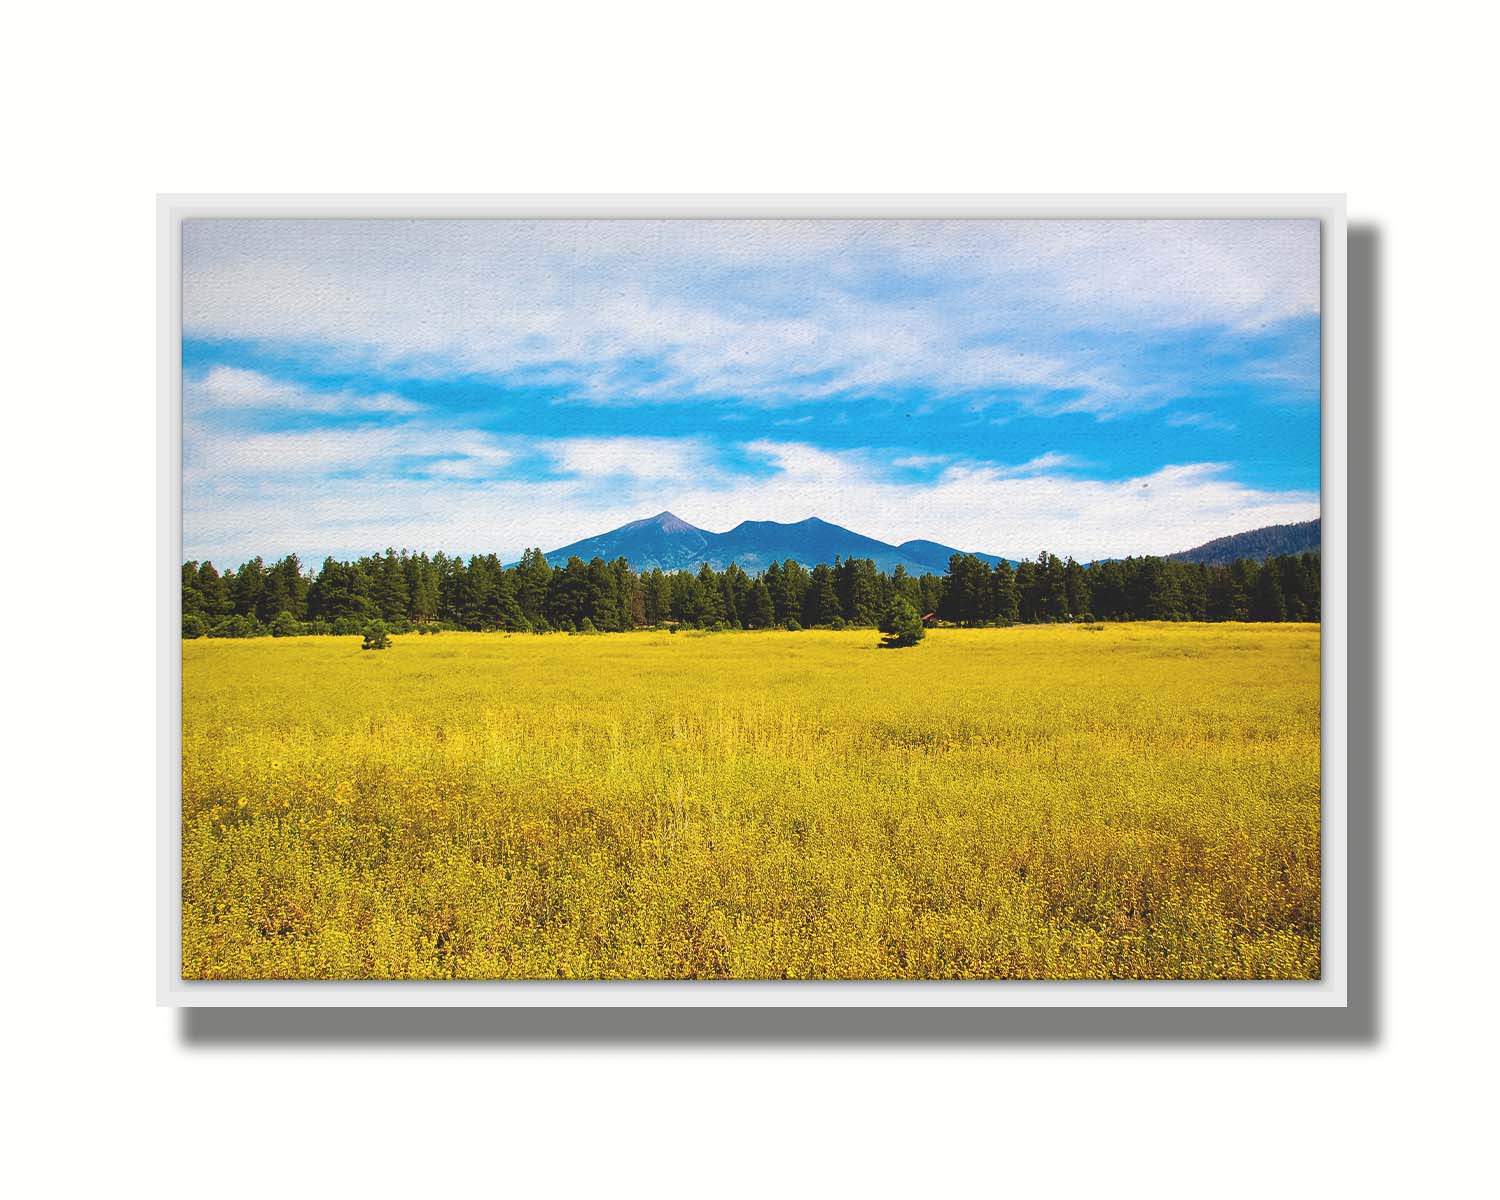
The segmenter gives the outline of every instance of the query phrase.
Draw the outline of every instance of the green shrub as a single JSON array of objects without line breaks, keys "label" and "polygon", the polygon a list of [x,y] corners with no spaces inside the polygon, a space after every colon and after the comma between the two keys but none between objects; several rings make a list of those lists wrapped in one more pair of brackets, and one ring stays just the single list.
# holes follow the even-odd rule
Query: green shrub
[{"label": "green shrub", "polygon": [[237,639],[258,636],[261,631],[259,624],[254,618],[239,615],[235,615],[222,619],[210,629],[207,636],[211,638],[230,638]]},{"label": "green shrub", "polygon": [[388,649],[391,644],[389,631],[384,622],[376,620],[369,623],[366,627],[363,634],[362,650],[381,650]]},{"label": "green shrub", "polygon": [[885,636],[880,644],[885,648],[914,647],[925,635],[925,629],[915,608],[904,597],[898,596],[891,601],[880,622],[879,629]]},{"label": "green shrub", "polygon": [[282,637],[298,635],[302,632],[302,628],[289,611],[283,610],[278,614],[269,627],[272,637]]},{"label": "green shrub", "polygon": [[208,625],[199,614],[185,614],[182,619],[182,638],[187,639],[194,639],[203,637],[208,631]]}]

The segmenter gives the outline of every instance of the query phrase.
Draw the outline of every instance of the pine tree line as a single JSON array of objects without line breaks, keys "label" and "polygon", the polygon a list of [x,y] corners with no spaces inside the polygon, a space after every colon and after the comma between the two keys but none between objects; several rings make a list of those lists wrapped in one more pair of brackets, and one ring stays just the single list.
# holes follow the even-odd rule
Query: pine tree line
[{"label": "pine tree line", "polygon": [[222,574],[209,562],[186,561],[182,568],[182,636],[238,637],[360,633],[371,621],[384,621],[393,632],[440,629],[609,632],[644,627],[743,628],[874,627],[895,597],[905,599],[919,614],[961,626],[1095,620],[1318,621],[1321,615],[1320,555],[1312,552],[1209,566],[1150,556],[1082,565],[1044,552],[1013,567],[1004,561],[993,566],[971,555],[953,555],[946,576],[880,572],[872,560],[855,558],[808,568],[792,560],[772,564],[756,577],[733,564],[719,572],[705,563],[694,572],[634,571],[625,560],[573,559],[556,569],[534,548],[508,568],[494,555],[412,554],[392,550],[346,563],[328,557],[315,575],[306,572],[295,554],[268,565],[258,557]]}]

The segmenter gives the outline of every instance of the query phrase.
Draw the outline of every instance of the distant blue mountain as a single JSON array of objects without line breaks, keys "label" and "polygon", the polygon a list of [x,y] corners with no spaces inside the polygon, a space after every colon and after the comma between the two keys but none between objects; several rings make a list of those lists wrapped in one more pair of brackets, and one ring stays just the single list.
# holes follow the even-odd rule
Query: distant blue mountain
[{"label": "distant blue mountain", "polygon": [[1167,556],[1172,560],[1216,566],[1227,565],[1238,559],[1263,560],[1270,556],[1298,554],[1321,550],[1321,518],[1295,524],[1269,526],[1216,539],[1194,548]]},{"label": "distant blue mountain", "polygon": [[[949,557],[961,552],[937,542],[926,540],[913,540],[901,544],[898,548],[910,558],[930,564],[934,573],[946,573]],[[990,553],[970,552],[972,557],[979,559],[992,567],[1002,561],[1008,561],[1013,567],[1019,561],[1015,559],[1004,559]]]},{"label": "distant blue mountain", "polygon": [[[788,524],[766,521],[746,521],[723,534],[695,527],[667,511],[546,553],[547,561],[557,567],[575,555],[583,560],[625,558],[637,572],[659,567],[662,571],[696,570],[705,562],[720,571],[732,562],[754,575],[774,562],[792,559],[806,566],[834,562],[836,558],[869,558],[883,571],[892,572],[899,564],[910,574],[945,573],[950,556],[962,551],[932,541],[915,540],[893,545],[815,518]],[[1001,559],[991,554],[974,555],[992,565]]]}]

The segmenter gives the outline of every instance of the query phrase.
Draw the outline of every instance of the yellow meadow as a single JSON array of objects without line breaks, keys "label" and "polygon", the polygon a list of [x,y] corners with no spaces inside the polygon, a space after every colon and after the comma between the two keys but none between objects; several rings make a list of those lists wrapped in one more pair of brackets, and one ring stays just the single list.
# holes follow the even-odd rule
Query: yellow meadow
[{"label": "yellow meadow", "polygon": [[1131,625],[933,631],[915,649],[879,650],[873,630],[692,634],[398,636],[389,651],[361,652],[358,637],[184,642],[183,959],[187,978],[1309,978],[1319,974],[1319,639],[1316,625]]}]

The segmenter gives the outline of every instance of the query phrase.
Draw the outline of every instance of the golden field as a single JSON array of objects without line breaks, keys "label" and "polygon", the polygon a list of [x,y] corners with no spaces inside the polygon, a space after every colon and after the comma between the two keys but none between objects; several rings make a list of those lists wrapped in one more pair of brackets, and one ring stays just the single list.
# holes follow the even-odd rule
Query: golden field
[{"label": "golden field", "polygon": [[360,652],[358,637],[186,641],[183,645],[183,975],[188,978],[1307,978],[1319,975],[1319,637],[1316,625],[1126,625],[932,631],[915,649],[880,651],[873,630],[687,634],[397,636],[388,652]]}]

